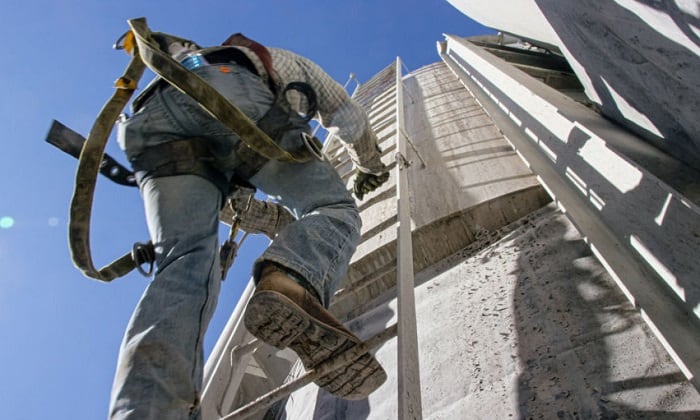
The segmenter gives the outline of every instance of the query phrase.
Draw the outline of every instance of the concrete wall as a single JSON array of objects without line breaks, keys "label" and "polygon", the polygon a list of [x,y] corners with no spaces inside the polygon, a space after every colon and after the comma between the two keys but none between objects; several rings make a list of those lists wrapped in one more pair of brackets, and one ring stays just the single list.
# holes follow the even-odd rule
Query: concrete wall
[{"label": "concrete wall", "polygon": [[442,57],[480,101],[551,194],[587,239],[595,253],[628,296],[642,312],[659,338],[687,376],[700,388],[700,349],[699,263],[696,256],[700,253],[700,212],[697,190],[700,173],[677,161],[548,86],[530,77],[494,55],[462,38],[449,36]]},{"label": "concrete wall", "polygon": [[[590,251],[572,224],[554,207],[547,207],[479,240],[418,275],[416,293],[423,419],[625,418],[690,419],[700,417],[700,396],[684,377],[634,309]],[[307,386],[276,407],[269,418],[332,420],[397,419],[396,339],[392,339],[376,351],[376,356],[389,373],[388,381],[366,400],[348,401],[337,399],[314,385]],[[348,326],[365,338],[396,322],[396,300],[390,300],[352,321]]]},{"label": "concrete wall", "polygon": [[[498,228],[544,205],[550,200],[533,175],[517,156],[489,117],[442,62],[412,72],[403,78],[406,134],[416,149],[409,147],[408,159],[412,162],[409,173],[411,218],[414,246],[414,269],[419,271],[455,252],[485,233]],[[395,285],[395,250],[396,228],[395,179],[393,173],[390,181],[377,192],[359,203],[364,225],[362,239],[353,258],[346,282],[331,306],[340,316],[352,316],[362,311],[362,303],[370,301]],[[386,163],[391,165],[394,154],[395,127],[393,123],[395,108],[382,100],[391,100],[393,86],[387,86],[388,91],[373,92],[373,100],[368,102],[372,121],[378,132]]]}]

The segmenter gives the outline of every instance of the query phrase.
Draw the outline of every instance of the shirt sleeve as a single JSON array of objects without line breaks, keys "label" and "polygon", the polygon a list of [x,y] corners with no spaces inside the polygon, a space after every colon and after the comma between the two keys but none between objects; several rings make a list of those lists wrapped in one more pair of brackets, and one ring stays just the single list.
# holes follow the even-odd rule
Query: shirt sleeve
[{"label": "shirt sleeve", "polygon": [[310,60],[285,50],[275,49],[270,49],[273,56],[273,61],[278,80],[283,86],[287,83],[296,80],[306,81],[317,93],[318,111],[316,118],[321,125],[342,142],[356,167],[362,172],[376,174],[384,173],[388,170],[382,162],[376,136],[371,127],[367,114],[361,106],[347,94],[346,90],[316,64]]}]

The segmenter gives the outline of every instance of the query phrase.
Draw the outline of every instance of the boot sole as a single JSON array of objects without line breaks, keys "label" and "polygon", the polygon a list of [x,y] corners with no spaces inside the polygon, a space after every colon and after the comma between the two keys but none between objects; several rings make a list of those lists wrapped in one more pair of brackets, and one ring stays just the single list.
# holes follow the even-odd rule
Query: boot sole
[{"label": "boot sole", "polygon": [[[289,348],[296,352],[306,369],[310,369],[358,344],[358,339],[311,316],[284,295],[273,291],[260,291],[253,296],[248,304],[244,318],[245,325],[249,332],[264,342],[280,349]],[[363,356],[346,366],[330,373],[314,382],[320,387],[339,397],[351,400],[364,399],[387,379],[386,373],[377,360],[370,353],[365,353]]]}]

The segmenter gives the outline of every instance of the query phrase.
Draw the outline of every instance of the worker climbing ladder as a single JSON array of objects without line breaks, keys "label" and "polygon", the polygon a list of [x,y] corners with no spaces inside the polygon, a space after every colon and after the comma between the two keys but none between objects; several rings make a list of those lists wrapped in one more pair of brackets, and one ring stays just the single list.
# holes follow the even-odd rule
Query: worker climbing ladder
[{"label": "worker climbing ladder", "polygon": [[[286,372],[290,372],[291,366],[282,365],[279,360],[292,357],[287,353],[271,351],[269,347],[253,339],[240,324],[241,315],[247,301],[254,289],[251,283],[241,298],[240,303],[229,324],[214,352],[206,369],[205,393],[203,404],[204,419],[217,418],[241,418],[263,412],[274,401],[279,399],[312,381],[315,376],[336,368],[348,359],[353,357],[355,352],[360,353],[379,345],[392,337],[400,329],[399,324],[376,335],[368,334],[360,334],[364,337],[371,337],[354,351],[323,364],[308,372],[299,380],[285,380]],[[405,274],[398,274],[400,263],[399,254],[404,255],[406,247],[402,245],[398,237],[389,239],[390,245],[385,248],[386,241],[372,241],[367,237],[386,236],[387,229],[406,227],[405,219],[402,219],[402,212],[394,207],[389,212],[384,206],[385,202],[398,202],[399,204],[407,202],[406,195],[397,188],[391,188],[391,183],[387,183],[383,188],[367,197],[365,201],[360,203],[360,208],[363,212],[374,211],[379,207],[382,219],[380,226],[374,225],[366,226],[363,238],[364,243],[360,243],[362,257],[367,255],[367,247],[379,252],[385,252],[385,256],[390,255],[379,264],[368,263],[365,259],[355,260],[348,276],[348,281],[335,295],[331,309],[343,320],[354,320],[349,326],[356,331],[358,315],[369,309],[370,305],[381,306],[372,300],[377,294],[376,290],[365,294],[361,292],[372,288],[387,277],[392,277],[395,286],[395,278],[404,278]],[[395,111],[403,107],[396,105],[396,109],[392,108],[398,101],[399,95],[404,89],[392,91],[392,87],[399,86],[399,82],[392,84],[387,79],[402,80],[398,73],[399,63],[394,67],[388,68],[382,74],[387,80],[377,82],[377,78],[363,86],[362,94],[357,97],[367,109],[371,110],[373,126],[379,135],[385,155],[385,161],[398,163],[394,168],[396,187],[400,187],[399,180],[402,168],[406,168],[411,163],[409,158],[420,158],[414,153],[396,153],[401,149],[399,144],[388,146],[392,142],[409,141],[404,131],[399,128],[400,117]],[[424,107],[418,113],[408,105],[406,110],[414,117],[409,120],[409,132],[417,136],[420,128],[415,121],[427,116],[428,110],[433,111],[440,116],[440,124],[434,124],[430,126],[430,130],[445,132],[456,128],[452,125],[449,130],[445,129],[447,125],[442,117],[454,108],[442,107],[443,103],[434,99],[442,94],[446,97],[453,91],[445,92],[450,86],[441,70],[440,66],[434,65],[418,73],[408,84],[407,92],[417,95],[416,108]],[[415,222],[418,226],[414,228],[413,239],[416,243],[416,251],[417,255],[414,259],[417,271],[422,270],[420,253],[427,252],[429,247],[425,247],[426,241],[421,236],[425,230],[425,222],[428,218],[420,209],[414,213]],[[352,163],[338,151],[338,144],[329,139],[324,150],[347,182],[352,174]],[[471,207],[458,207],[467,216],[471,216],[477,211],[486,209],[484,213],[496,213],[493,209],[498,210],[498,217],[503,216],[506,210],[510,210],[514,206],[491,206],[495,201],[485,201],[491,197],[496,196],[496,192],[492,195],[487,195],[486,198],[478,197],[481,201],[475,200],[468,203]],[[299,407],[295,405],[295,398],[298,405],[311,405],[313,409],[314,388],[307,388],[294,395],[286,402],[282,401],[274,408],[279,408],[285,404],[289,418],[298,418],[291,412],[298,411]],[[406,378],[402,372],[392,376],[380,392],[369,397],[369,402],[372,406],[372,415],[379,417],[376,413],[381,411],[381,400],[387,400],[386,396],[393,388],[392,380]],[[445,150],[450,151],[458,148],[467,147],[461,142],[492,142],[494,138],[477,135],[473,136],[471,131],[468,139],[460,139],[459,145],[441,138],[435,138],[439,153]],[[492,99],[482,97],[477,85],[469,85],[476,92],[480,102],[488,104],[484,106],[487,110],[493,111],[494,118],[511,119],[518,125],[522,122],[512,114],[499,117],[499,107],[508,112],[500,101],[490,107],[488,105]],[[524,206],[513,210],[513,214],[507,214],[504,218],[506,222],[515,220],[519,215],[527,214],[533,208]],[[448,241],[447,229],[452,229],[455,225],[442,224],[448,227],[439,231],[439,226],[429,226],[439,232],[429,237],[437,247],[435,239],[440,235]],[[452,191],[453,195],[461,193],[468,188],[462,183],[458,183],[454,189],[439,190],[439,193],[446,197],[451,197],[448,193]],[[385,361],[392,345],[387,345],[379,351],[378,356],[384,363],[386,367],[391,368],[392,364]],[[433,150],[421,143],[421,150],[425,150],[427,155],[431,157],[431,171],[437,167],[440,162],[434,159]],[[675,342],[683,342],[684,348],[693,349],[688,343],[692,343],[692,335],[675,334],[682,339]],[[420,185],[420,179],[413,178],[414,182],[412,187],[421,193],[421,197],[426,197],[425,192],[427,185]],[[483,171],[482,166],[464,164],[465,159],[459,159],[450,154],[450,161],[458,161],[460,169],[466,166],[476,166],[478,171]],[[510,189],[521,197],[528,195],[535,189],[530,188],[526,189],[518,187],[522,190]],[[472,102],[460,101],[460,107],[470,109],[477,109],[478,113],[483,113],[478,105],[468,106]],[[456,113],[467,121],[482,121],[481,115],[472,118],[471,116],[465,117],[465,113]],[[477,229],[489,229],[488,225],[484,226],[483,222],[491,220],[482,214]],[[402,247],[404,251],[397,251],[392,259],[390,254],[386,252],[388,247],[397,248]],[[407,414],[407,410],[402,406],[401,417],[417,417],[415,412]],[[451,352],[447,357],[452,368],[452,360],[458,365],[459,361]],[[492,148],[497,150],[493,153],[487,153],[490,160],[493,155],[503,153],[502,148]],[[466,173],[474,174],[475,170],[471,172],[458,172],[454,166],[447,167],[459,175]],[[243,409],[233,410],[249,401],[255,401]],[[365,222],[373,223],[376,217],[363,217]],[[667,206],[671,199],[676,199],[676,195],[668,194]],[[405,394],[412,395],[399,390],[398,394],[399,398],[404,398]],[[429,89],[435,85],[440,85],[445,91],[438,89]],[[461,154],[473,157],[473,150]],[[448,326],[454,330],[456,324],[459,329],[459,324],[452,323]],[[655,294],[654,298],[660,302],[665,302],[659,299],[660,294]],[[474,206],[474,201],[478,204],[487,203],[482,207]],[[435,203],[435,200],[424,199],[423,202]],[[513,178],[501,177],[496,180],[506,179],[510,182]],[[458,99],[463,99],[466,95],[454,95]],[[532,200],[531,206],[539,205],[536,200]],[[439,214],[441,222],[445,220],[444,214]],[[424,139],[430,139],[430,135],[425,137],[421,134],[419,138]],[[661,307],[665,310],[667,305],[661,304],[654,307]],[[490,182],[489,186],[495,183],[492,178],[487,178]],[[403,321],[406,316],[400,314],[398,318]],[[476,231],[467,229],[466,233],[470,234]],[[402,360],[412,360],[407,356],[403,356]],[[557,197],[568,197],[560,192]],[[425,310],[426,301],[422,300],[422,306]],[[318,393],[318,398],[325,398],[322,393]],[[434,334],[431,338],[435,341],[438,334]],[[679,323],[671,323],[671,327],[676,327]],[[477,209],[474,213],[470,212],[472,207]],[[475,177],[463,177],[463,179],[474,179]],[[371,247],[367,246],[367,242],[373,242]],[[396,415],[387,415],[386,418],[392,418]],[[446,296],[442,295],[440,305]],[[261,387],[260,383],[264,383],[265,390]],[[437,339],[441,340],[444,335],[440,335]],[[677,331],[688,331],[681,329],[675,328]],[[473,394],[469,393],[470,398],[474,399]],[[378,249],[376,242],[383,248]],[[283,354],[283,357],[275,357],[279,354]],[[389,191],[396,191],[395,196]],[[417,200],[417,207],[422,203]],[[698,359],[691,357],[691,362]],[[430,367],[430,356],[427,363]],[[471,97],[467,97],[467,101],[471,101]],[[402,302],[402,307],[408,307]],[[432,341],[427,341],[429,347]],[[477,125],[478,129],[484,125]],[[434,261],[439,257],[436,257],[430,261]],[[388,290],[384,286],[381,290]],[[420,98],[421,93],[426,95]],[[397,115],[392,118],[388,115]],[[694,379],[697,383],[697,374]],[[480,81],[475,79],[478,85]],[[425,389],[431,389],[427,385]],[[420,402],[420,396],[416,401]],[[274,414],[270,411],[269,416]],[[343,405],[339,403],[336,407]],[[436,353],[432,352],[431,357]],[[265,393],[272,390],[272,393]],[[557,107],[552,107],[555,111]],[[424,340],[427,335],[423,335]],[[417,356],[412,359],[417,360]],[[483,85],[481,88],[486,89]],[[430,285],[427,289],[431,289]],[[448,384],[452,387],[452,383]]]},{"label": "worker climbing ladder", "polygon": [[[403,121],[403,88],[401,70],[401,61],[397,58],[396,62],[383,70],[367,83],[360,85],[353,96],[367,111],[383,152],[385,162],[391,166],[393,183],[389,182],[365,199],[365,203],[382,196],[395,194],[396,228],[396,261],[391,269],[396,272],[398,305],[397,323],[374,335],[358,346],[293,379],[283,382],[287,377],[272,349],[252,337],[243,326],[242,317],[246,303],[254,290],[252,280],[244,292],[205,368],[205,386],[202,399],[203,419],[221,418],[228,420],[247,418],[266,409],[324,374],[349,363],[367,351],[375,349],[396,336],[398,344],[398,417],[404,419],[422,419],[415,307],[413,292],[414,279],[407,170],[412,163],[408,158],[407,145],[411,146],[405,132]],[[354,171],[352,163],[339,142],[331,135],[325,140],[323,152],[345,181],[349,181]],[[355,291],[369,286],[388,270],[384,269],[346,285],[336,292],[335,300],[346,304],[353,299]],[[258,394],[253,396],[249,388],[257,390]],[[411,156],[423,161],[416,152]]]},{"label": "worker climbing ladder", "polygon": [[[91,257],[89,228],[96,176],[111,159],[104,156],[104,148],[112,126],[131,96],[146,66],[173,85],[195,99],[214,116],[238,133],[250,148],[266,158],[301,162],[309,159],[314,145],[307,145],[309,150],[286,151],[280,148],[264,133],[248,121],[238,109],[154,46],[144,18],[129,21],[131,29],[118,43],[133,56],[123,76],[117,79],[115,92],[102,109],[88,137],[84,142],[80,135],[54,122],[48,141],[75,156],[80,148],[76,185],[71,207],[69,233],[72,256],[75,264],[85,275],[103,281],[111,281],[135,268],[147,276],[151,272],[141,269],[141,263],[153,261],[150,244],[136,244],[131,252],[101,269],[95,267]],[[397,259],[396,272],[399,307],[398,323],[344,353],[322,363],[299,378],[275,389],[236,411],[222,417],[228,419],[245,418],[318,378],[350,363],[398,334],[398,390],[400,418],[421,418],[420,385],[418,369],[417,338],[413,289],[414,285],[407,170],[411,163],[407,158],[406,137],[403,127],[403,90],[400,58],[396,64],[385,69],[377,80],[364,86],[367,99],[381,91],[370,103],[365,102],[375,132],[392,131],[379,139],[384,151],[394,158],[397,220]],[[229,369],[239,370],[229,378],[241,381],[240,367],[247,367],[246,361],[259,345],[244,329],[240,322],[243,307],[253,292],[250,284],[235,313],[234,339],[227,342]],[[217,385],[216,374],[205,377],[203,412],[205,418],[212,417],[205,407],[216,406],[216,416],[221,417],[224,405],[214,402]],[[333,155],[332,162],[346,182],[355,171],[349,159],[331,148],[332,138],[328,138],[324,152]],[[220,399],[236,393],[237,385],[232,388],[228,386],[218,392]],[[232,239],[241,220],[232,220]],[[128,176],[125,185],[134,186],[133,179]],[[355,285],[350,285],[341,291],[346,295]],[[102,173],[119,182],[112,172]],[[225,364],[219,363],[216,368],[226,369]],[[112,168],[121,169],[113,163]]]}]

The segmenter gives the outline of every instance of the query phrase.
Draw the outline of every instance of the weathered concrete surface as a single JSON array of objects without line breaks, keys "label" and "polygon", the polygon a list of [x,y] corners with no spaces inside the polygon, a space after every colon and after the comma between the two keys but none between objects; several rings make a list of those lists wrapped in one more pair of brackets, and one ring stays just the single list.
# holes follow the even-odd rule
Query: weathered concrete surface
[{"label": "weathered concrete surface", "polygon": [[[578,418],[693,419],[700,417],[700,395],[686,380],[635,310],[594,257],[571,223],[551,205],[501,230],[481,237],[470,246],[418,275],[416,293],[424,419]],[[396,340],[391,340],[375,353],[389,373],[389,380],[377,391],[364,401],[345,401],[337,399],[311,385],[292,395],[272,418],[303,419],[396,419]],[[366,338],[395,322],[396,303],[391,296],[384,296],[388,301],[354,320],[348,325]]]},{"label": "weathered concrete surface", "polygon": [[[444,64],[439,62],[419,69],[404,77],[405,131],[416,150],[409,147],[408,159],[413,162],[409,170],[410,198],[415,270],[419,271],[464,247],[483,231],[496,229],[545,205],[550,199],[535,177],[516,154],[487,114]],[[359,204],[363,221],[362,238],[351,263],[347,278],[332,306],[335,313],[341,316],[358,314],[358,308],[395,284],[396,196],[393,170],[389,181]],[[371,83],[367,88],[373,96],[364,101],[384,151],[384,162],[390,166],[394,155],[395,123],[394,87],[386,84],[382,89]]]},{"label": "weathered concrete surface", "polygon": [[558,47],[566,57],[586,89],[588,97],[599,105],[603,114],[625,126],[656,146],[689,165],[700,169],[700,95],[700,9],[695,1],[609,1],[589,0],[571,1],[549,0],[502,0],[496,8],[490,3],[468,0],[447,0],[457,9],[486,26]]},{"label": "weathered concrete surface", "polygon": [[497,57],[462,39],[449,36],[443,57],[478,98],[548,190],[588,240],[591,247],[619,284],[632,298],[666,344],[668,350],[700,390],[700,331],[698,327],[700,288],[699,278],[700,266],[697,256],[700,251],[700,207],[694,204],[700,173],[677,161],[668,167],[678,169],[658,178],[654,161],[675,160],[576,102],[530,77]]}]

